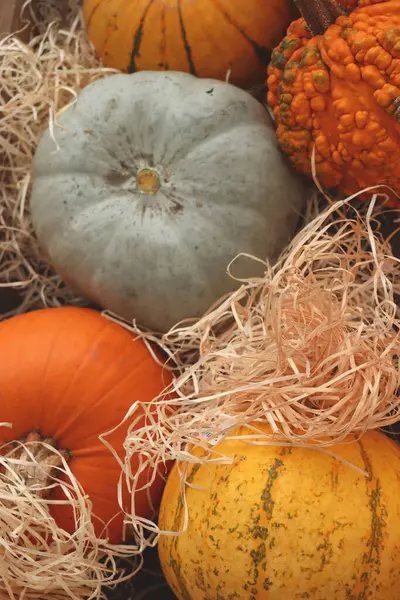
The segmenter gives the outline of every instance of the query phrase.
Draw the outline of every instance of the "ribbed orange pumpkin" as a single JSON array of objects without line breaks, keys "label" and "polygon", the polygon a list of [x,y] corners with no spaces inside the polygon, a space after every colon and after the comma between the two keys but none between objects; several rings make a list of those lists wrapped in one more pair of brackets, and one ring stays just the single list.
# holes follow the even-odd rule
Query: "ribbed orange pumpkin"
[{"label": "ribbed orange pumpkin", "polygon": [[[400,600],[400,447],[380,432],[369,432],[359,441],[331,447],[326,450],[366,472],[366,476],[344,462],[318,450],[247,444],[240,440],[226,439],[216,448],[225,456],[233,458],[233,464],[190,465],[188,469],[186,495],[189,519],[188,530],[180,536],[160,536],[159,555],[167,580],[180,600],[228,599],[237,600]],[[179,531],[183,528],[184,506],[181,499],[177,464],[171,472],[164,492],[158,526],[164,531]],[[252,434],[242,428],[231,435]]]},{"label": "ribbed orange pumpkin", "polygon": [[272,48],[278,43],[291,19],[291,0],[83,0],[84,18],[89,35],[99,55],[107,66],[130,72],[138,70],[172,70],[188,72],[198,76],[225,80],[229,68],[231,70],[230,82],[246,88],[263,81],[265,68],[269,61]]},{"label": "ribbed orange pumpkin", "polygon": [[[133,341],[130,333],[92,310],[68,307],[40,310],[12,318],[0,324],[0,422],[12,422],[12,428],[0,428],[0,444],[25,437],[31,432],[38,432],[42,438],[52,438],[59,449],[68,451],[70,469],[92,501],[95,531],[99,537],[108,537],[114,543],[122,541],[122,517],[117,499],[117,486],[122,470],[111,453],[99,439],[99,435],[117,426],[135,401],[150,402],[171,379],[153,359],[142,341]],[[75,523],[72,511],[67,504],[53,504],[51,509],[58,525],[70,533],[74,531]],[[121,427],[107,439],[122,456],[125,428]],[[150,516],[151,511],[145,491],[137,496],[137,512],[142,516]],[[160,478],[155,480],[150,494],[155,505],[159,504],[164,480]],[[50,498],[57,500],[63,496],[59,486]],[[98,519],[107,524],[113,518],[106,531]],[[142,483],[147,479],[148,473],[144,472],[141,477]],[[134,456],[132,464],[133,470],[138,459]]]},{"label": "ribbed orange pumpkin", "polygon": [[337,188],[349,195],[370,186],[386,184],[400,193],[400,121],[400,0],[360,0],[358,7],[347,16],[340,16],[340,7],[332,0],[297,0],[304,17],[290,25],[286,36],[274,51],[268,71],[268,102],[274,113],[279,143],[298,170],[311,174],[311,155],[315,147],[316,174],[321,184],[327,188]]}]

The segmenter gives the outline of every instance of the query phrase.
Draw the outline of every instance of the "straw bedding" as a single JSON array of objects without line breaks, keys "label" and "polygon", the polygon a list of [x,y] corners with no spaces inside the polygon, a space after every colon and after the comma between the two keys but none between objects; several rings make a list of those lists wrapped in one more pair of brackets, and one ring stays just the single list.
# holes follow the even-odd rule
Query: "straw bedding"
[{"label": "straw bedding", "polygon": [[34,153],[42,131],[48,126],[55,128],[57,112],[74,102],[77,92],[85,85],[114,71],[101,67],[83,29],[77,0],[64,1],[35,0],[27,3],[24,13],[24,23],[30,23],[30,41],[26,45],[15,35],[4,37],[0,42],[0,79],[2,83],[0,97],[0,203],[0,288],[10,287],[19,291],[20,305],[1,318],[36,308],[66,304],[80,304],[84,302],[64,285],[52,268],[43,258],[32,230],[28,208],[32,177],[31,166]]},{"label": "straw bedding", "polygon": [[[269,435],[254,434],[259,443],[299,445],[310,444],[327,452],[332,444],[342,442],[349,433],[360,436],[369,429],[387,426],[398,421],[400,414],[399,384],[400,324],[396,298],[400,289],[400,266],[374,217],[375,194],[370,205],[365,205],[361,212],[352,207],[349,199],[331,204],[318,216],[301,230],[275,266],[265,265],[265,277],[242,282],[239,290],[223,300],[200,320],[177,326],[160,339],[132,327],[133,331],[149,343],[158,343],[169,356],[171,366],[180,373],[171,386],[171,398],[161,397],[149,408],[148,423],[138,428],[135,405],[127,417],[132,423],[125,444],[127,457],[140,450],[151,465],[170,459],[182,461],[183,466],[191,462],[227,460],[215,448],[216,443],[240,425],[267,421],[272,429]],[[130,471],[128,459],[124,466],[125,475],[130,480],[134,497],[136,475]],[[195,458],[191,451],[194,446],[201,446],[209,451],[204,459]]]}]

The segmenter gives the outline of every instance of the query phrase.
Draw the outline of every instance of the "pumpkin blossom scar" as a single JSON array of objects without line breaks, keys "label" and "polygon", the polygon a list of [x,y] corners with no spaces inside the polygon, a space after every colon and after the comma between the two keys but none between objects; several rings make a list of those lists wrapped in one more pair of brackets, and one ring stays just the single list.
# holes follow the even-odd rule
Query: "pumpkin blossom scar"
[{"label": "pumpkin blossom scar", "polygon": [[138,188],[141,193],[151,195],[155,195],[161,187],[161,183],[160,178],[156,171],[151,169],[146,169],[139,170],[136,180]]}]

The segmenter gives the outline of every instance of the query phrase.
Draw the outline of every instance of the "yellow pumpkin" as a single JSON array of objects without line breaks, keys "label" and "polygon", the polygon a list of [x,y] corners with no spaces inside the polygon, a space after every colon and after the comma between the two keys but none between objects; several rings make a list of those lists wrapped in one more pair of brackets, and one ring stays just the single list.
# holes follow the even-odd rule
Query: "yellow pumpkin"
[{"label": "yellow pumpkin", "polygon": [[[164,574],[179,600],[399,600],[400,593],[400,447],[380,432],[368,432],[359,441],[349,437],[348,442],[326,449],[344,461],[319,450],[248,444],[240,440],[226,439],[217,447],[220,452],[233,459],[233,464],[191,465],[188,470],[186,492],[189,520],[188,529],[180,536],[160,535],[159,554]],[[169,477],[161,505],[159,528],[164,531],[182,531],[185,508],[181,498],[178,468],[176,464]],[[231,435],[242,435],[249,432],[242,428]],[[198,456],[204,451],[193,451]]]}]

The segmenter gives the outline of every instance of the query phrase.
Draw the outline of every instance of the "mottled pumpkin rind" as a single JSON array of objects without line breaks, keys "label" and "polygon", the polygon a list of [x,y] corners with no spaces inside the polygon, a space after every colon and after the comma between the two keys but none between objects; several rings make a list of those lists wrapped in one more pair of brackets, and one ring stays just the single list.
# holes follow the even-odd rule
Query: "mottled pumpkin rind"
[{"label": "mottled pumpkin rind", "polygon": [[[400,574],[398,567],[400,540],[400,448],[380,432],[370,432],[354,443],[332,447],[328,451],[347,460],[367,473],[366,477],[343,462],[316,450],[267,446],[251,446],[235,440],[225,440],[218,448],[225,456],[234,457],[234,465],[189,466],[186,494],[189,517],[188,531],[179,536],[161,536],[159,540],[159,555],[166,578],[179,600],[229,599],[244,600],[293,600],[299,598],[313,600],[383,600],[400,598]],[[167,482],[160,510],[159,525],[162,531],[179,531],[183,528],[184,506],[181,498],[178,470],[176,465]]]},{"label": "mottled pumpkin rind", "polygon": [[273,53],[268,70],[268,102],[274,113],[279,143],[297,169],[311,175],[311,155],[315,148],[316,175],[320,183],[328,189],[337,187],[348,195],[370,186],[385,184],[400,193],[400,165],[399,148],[400,134],[399,115],[400,79],[400,0],[389,0],[378,3],[367,0],[361,0],[357,8],[347,16],[340,17],[322,35],[312,38],[304,20],[300,19],[291,24],[285,37]]}]

